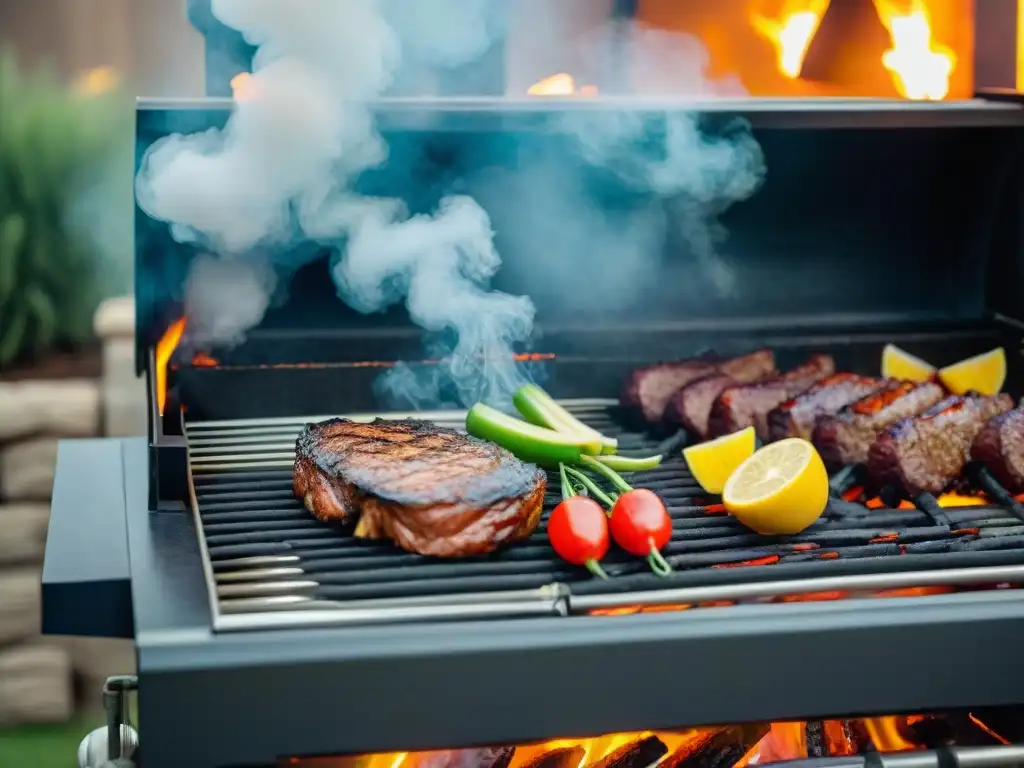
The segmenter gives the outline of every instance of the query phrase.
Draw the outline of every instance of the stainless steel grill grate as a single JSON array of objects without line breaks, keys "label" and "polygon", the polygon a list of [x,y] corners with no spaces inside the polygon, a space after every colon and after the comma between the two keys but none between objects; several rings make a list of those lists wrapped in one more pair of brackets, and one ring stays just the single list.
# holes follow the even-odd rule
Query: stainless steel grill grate
[{"label": "stainless steel grill grate", "polygon": [[[454,561],[431,559],[401,551],[387,542],[365,542],[313,519],[291,493],[295,437],[306,422],[330,417],[191,423],[187,428],[194,497],[194,512],[204,554],[216,628],[224,630],[345,623],[558,615],[626,604],[741,600],[833,589],[866,590],[891,587],[1024,581],[1024,524],[998,506],[971,506],[942,510],[949,524],[937,524],[934,516],[915,509],[869,509],[837,501],[818,523],[795,537],[765,537],[754,534],[727,515],[697,486],[675,447],[661,468],[635,475],[635,485],[652,488],[665,500],[673,520],[673,539],[663,552],[678,573],[665,580],[650,574],[645,561],[612,551],[604,564],[613,578],[606,583],[560,561],[547,543],[544,522],[530,539],[487,557]],[[625,432],[614,422],[612,400],[577,400],[564,403],[575,415],[601,431],[618,436],[623,454],[649,455],[665,447],[647,436]],[[448,427],[461,427],[464,411],[386,415],[425,418]],[[550,483],[545,514],[556,504],[557,481]]]}]

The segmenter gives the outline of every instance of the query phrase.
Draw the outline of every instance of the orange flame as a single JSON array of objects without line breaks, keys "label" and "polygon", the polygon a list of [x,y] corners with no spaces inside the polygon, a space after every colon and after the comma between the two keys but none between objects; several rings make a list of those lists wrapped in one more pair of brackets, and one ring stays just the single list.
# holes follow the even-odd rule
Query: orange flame
[{"label": "orange flame", "polygon": [[909,741],[902,735],[898,726],[898,717],[880,717],[878,718],[868,718],[863,721],[871,741],[879,752],[896,752],[914,749],[915,745]]},{"label": "orange flame", "polygon": [[530,86],[527,90],[527,94],[533,96],[572,96],[577,95],[587,97],[592,97],[598,95],[598,88],[593,85],[583,85],[577,90],[575,80],[572,75],[565,73],[559,73],[544,78]]},{"label": "orange flame", "polygon": [[208,354],[203,352],[197,352],[193,357],[191,361],[192,366],[197,367],[215,367],[219,365],[219,361],[215,358]]},{"label": "orange flame", "polygon": [[243,101],[251,99],[255,94],[255,84],[250,73],[246,72],[241,72],[231,79],[230,84],[235,101]]},{"label": "orange flame", "polygon": [[182,337],[186,324],[186,318],[182,317],[170,325],[157,344],[155,358],[155,374],[159,413],[163,414],[165,409],[167,390],[167,371],[170,360]]},{"label": "orange flame", "polygon": [[800,78],[805,57],[812,41],[832,0],[788,0],[782,13],[777,18],[769,18],[758,14],[753,16],[751,20],[754,29],[775,47],[777,59],[777,66],[781,74],[790,80]]},{"label": "orange flame", "polygon": [[882,63],[891,75],[895,86],[900,95],[910,100],[942,100],[948,95],[951,76],[957,64],[957,56],[951,49],[934,41],[930,15],[924,0],[873,0],[880,19],[890,34],[891,48],[883,54]]}]

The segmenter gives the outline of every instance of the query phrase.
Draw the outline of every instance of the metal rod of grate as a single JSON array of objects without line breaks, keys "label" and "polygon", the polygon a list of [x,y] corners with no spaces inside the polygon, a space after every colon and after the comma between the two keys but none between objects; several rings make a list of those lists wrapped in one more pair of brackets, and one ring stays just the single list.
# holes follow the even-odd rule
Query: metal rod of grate
[{"label": "metal rod of grate", "polygon": [[[755,534],[726,514],[716,498],[708,497],[689,473],[675,444],[660,468],[634,475],[635,485],[653,489],[664,499],[673,521],[673,538],[662,552],[677,572],[666,579],[653,575],[645,561],[613,550],[604,562],[610,581],[593,580],[587,571],[560,562],[546,540],[546,516],[557,502],[557,482],[550,482],[541,526],[529,539],[488,556],[452,561],[406,553],[389,542],[366,542],[313,519],[291,492],[295,437],[305,423],[328,417],[189,423],[187,429],[197,525],[211,577],[216,616],[222,629],[341,621],[391,621],[566,613],[570,604],[586,610],[635,603],[662,603],[718,587],[738,599],[807,592],[808,580],[828,579],[828,589],[883,588],[922,584],[987,583],[994,579],[1024,582],[1024,524],[999,506],[981,505],[945,509],[950,525],[937,525],[933,517],[918,509],[850,510],[851,504],[838,505],[805,531],[795,536],[768,537]],[[612,400],[577,400],[564,403],[576,416],[598,430],[617,437],[624,455],[649,455],[667,446],[647,436],[623,431],[614,420]],[[422,418],[461,429],[464,411],[385,415]],[[370,420],[375,415],[356,415],[348,418]]]}]

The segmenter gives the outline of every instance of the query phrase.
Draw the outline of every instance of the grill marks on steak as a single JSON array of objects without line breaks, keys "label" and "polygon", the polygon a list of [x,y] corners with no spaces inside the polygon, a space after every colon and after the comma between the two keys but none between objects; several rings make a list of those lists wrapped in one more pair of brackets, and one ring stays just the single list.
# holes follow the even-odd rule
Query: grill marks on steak
[{"label": "grill marks on steak", "polygon": [[783,403],[768,414],[768,430],[771,441],[792,437],[810,439],[818,416],[835,414],[845,407],[882,388],[886,382],[881,379],[860,376],[849,373],[838,373],[821,380],[805,392]]},{"label": "grill marks on steak", "polygon": [[541,516],[547,477],[538,467],[526,464],[496,445],[424,421],[378,419],[370,423],[335,419],[307,425],[297,438],[293,485],[295,494],[315,517],[326,522],[349,522],[358,519],[355,535],[365,538],[389,538],[407,551],[442,557],[461,557],[485,554],[504,544],[525,538],[535,530]]},{"label": "grill marks on steak", "polygon": [[634,370],[626,380],[620,400],[622,407],[628,411],[639,414],[648,424],[658,423],[666,413],[666,409],[673,395],[692,382],[720,372],[740,382],[754,381],[774,371],[774,352],[769,349],[760,349],[751,353],[724,361],[710,358],[699,358],[670,363],[661,363]]},{"label": "grill marks on steak", "polygon": [[1024,409],[1017,408],[992,418],[979,432],[971,445],[970,458],[985,465],[996,479],[1013,495],[1024,493]]},{"label": "grill marks on steak", "polygon": [[921,413],[942,400],[944,393],[942,387],[933,382],[920,383],[900,381],[889,381],[877,392],[849,405],[833,416],[819,416],[810,438],[828,467],[833,470],[849,464],[867,462],[869,449],[880,433],[901,420]]},{"label": "grill marks on steak", "polygon": [[727,388],[746,383],[752,383],[777,374],[774,363],[774,356],[770,350],[760,350],[729,361],[721,366],[719,372],[699,379],[685,386],[674,394],[666,407],[664,418],[669,423],[682,426],[693,435],[703,439],[708,436],[708,425],[711,409],[718,396]]},{"label": "grill marks on steak", "polygon": [[767,417],[769,412],[784,402],[807,390],[817,381],[833,374],[835,367],[833,359],[826,355],[814,355],[804,364],[786,373],[757,383],[729,387],[720,394],[713,404],[709,420],[709,435],[715,437],[753,426],[758,436],[763,440],[769,439]]},{"label": "grill marks on steak", "polygon": [[923,492],[940,493],[960,475],[969,458],[971,445],[988,420],[1013,408],[1012,398],[1004,394],[990,397],[980,396],[953,396],[946,398],[919,416],[905,419],[885,430],[870,447],[867,465],[872,484],[877,488],[891,485],[904,489],[911,497]]}]

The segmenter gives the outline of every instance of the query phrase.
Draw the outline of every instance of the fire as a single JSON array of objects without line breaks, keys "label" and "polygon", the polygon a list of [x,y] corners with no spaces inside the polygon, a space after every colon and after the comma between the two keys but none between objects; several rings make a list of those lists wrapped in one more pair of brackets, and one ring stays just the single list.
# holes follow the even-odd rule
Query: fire
[{"label": "fire", "polygon": [[206,353],[202,352],[197,352],[193,357],[191,361],[192,366],[197,367],[215,367],[219,365],[219,363],[217,359]]},{"label": "fire", "polygon": [[[906,715],[820,721],[787,721],[737,726],[692,728],[667,731],[625,732],[587,738],[562,738],[541,742],[515,745],[514,751],[501,762],[511,768],[525,768],[531,765],[548,764],[581,768],[592,768],[599,765],[648,765],[672,768],[683,765],[723,764],[738,768],[811,758],[893,753],[922,749],[925,745],[913,741],[915,723],[932,719],[933,715]],[[430,765],[478,765],[476,749],[463,750],[382,753],[344,758],[291,758],[278,762],[282,766],[342,766],[348,768],[426,768]],[[978,730],[1005,744],[1010,743],[971,713],[969,720]]]},{"label": "fire", "polygon": [[530,86],[527,90],[527,94],[533,96],[547,96],[560,97],[577,95],[587,97],[592,97],[598,95],[598,88],[593,85],[584,85],[577,89],[575,80],[572,75],[565,73],[559,73],[544,78]]},{"label": "fire", "polygon": [[182,317],[170,325],[157,344],[155,359],[155,370],[156,386],[159,412],[163,415],[166,402],[167,388],[167,372],[169,363],[174,352],[181,340],[186,324],[186,318]]},{"label": "fire", "polygon": [[805,57],[812,41],[832,0],[788,0],[781,14],[776,18],[769,18],[758,14],[752,17],[753,28],[763,37],[773,44],[776,50],[777,66],[781,74],[789,79],[794,80],[800,77]]},{"label": "fire", "polygon": [[252,98],[255,92],[255,84],[250,73],[246,72],[241,72],[231,79],[230,84],[235,101],[243,101]]},{"label": "fire", "polygon": [[957,56],[951,49],[934,41],[930,14],[923,0],[874,0],[876,10],[880,19],[887,29],[891,38],[891,48],[883,54],[882,63],[892,76],[893,82],[902,97],[913,100],[942,100],[948,95],[950,78],[957,64]]}]

